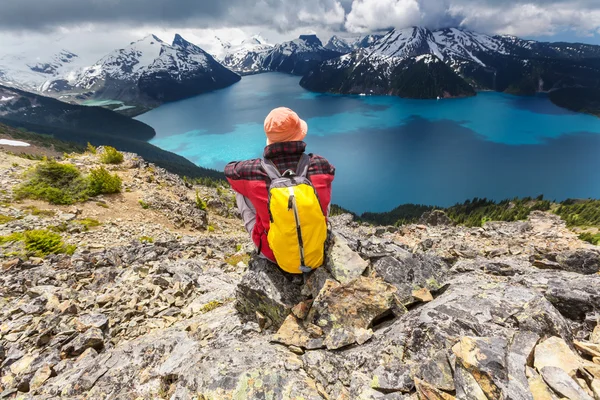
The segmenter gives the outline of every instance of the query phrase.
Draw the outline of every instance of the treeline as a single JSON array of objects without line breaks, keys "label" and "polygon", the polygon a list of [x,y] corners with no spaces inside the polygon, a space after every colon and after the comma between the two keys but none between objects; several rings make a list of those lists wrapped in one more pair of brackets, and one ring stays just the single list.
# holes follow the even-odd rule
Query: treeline
[{"label": "treeline", "polygon": [[[530,197],[509,199],[498,202],[484,198],[474,198],[447,208],[413,204],[404,204],[388,212],[378,213],[367,212],[359,216],[353,213],[359,221],[370,223],[374,225],[401,225],[418,222],[423,213],[436,209],[443,210],[451,220],[458,224],[472,227],[481,226],[488,221],[504,221],[509,222],[527,219],[530,213],[537,210],[542,211],[551,211],[563,218],[570,227],[576,226],[581,227],[600,227],[600,200],[577,200],[571,199],[558,203],[547,200],[542,196],[535,198]],[[332,215],[338,215],[349,211],[337,205],[332,205]]]}]

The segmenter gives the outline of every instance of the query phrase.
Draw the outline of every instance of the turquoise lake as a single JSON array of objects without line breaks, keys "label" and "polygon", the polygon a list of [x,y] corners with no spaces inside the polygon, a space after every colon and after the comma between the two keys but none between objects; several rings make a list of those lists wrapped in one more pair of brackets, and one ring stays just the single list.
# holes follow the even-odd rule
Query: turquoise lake
[{"label": "turquoise lake", "polygon": [[600,118],[568,111],[551,104],[546,96],[522,97],[486,92],[471,98],[442,100],[414,100],[383,96],[348,96],[315,94],[300,88],[298,77],[275,73],[246,76],[240,82],[226,89],[163,105],[136,118],[154,127],[158,135],[150,142],[161,148],[182,155],[198,165],[221,170],[229,161],[260,157],[265,144],[263,120],[273,107],[288,106],[308,122],[307,151],[327,157],[336,167],[333,202],[356,212],[389,210],[400,204],[413,203],[448,206],[477,196],[498,200],[516,197],[545,195],[547,199],[600,198]]}]

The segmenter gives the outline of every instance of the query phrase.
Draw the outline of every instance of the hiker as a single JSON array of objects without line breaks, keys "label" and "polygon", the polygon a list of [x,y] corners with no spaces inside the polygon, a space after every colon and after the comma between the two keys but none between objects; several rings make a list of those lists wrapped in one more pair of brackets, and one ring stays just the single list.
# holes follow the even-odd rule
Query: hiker
[{"label": "hiker", "polygon": [[324,157],[305,153],[306,144],[304,140],[308,130],[307,124],[290,108],[281,107],[270,111],[264,122],[264,129],[267,139],[267,145],[264,150],[263,159],[259,158],[245,161],[229,163],[225,168],[225,174],[236,194],[237,204],[246,229],[257,247],[258,255],[275,263],[286,272],[294,274],[306,273],[320,266],[324,261],[324,255],[328,232],[326,219],[328,215],[331,197],[331,186],[334,179],[335,168]]}]

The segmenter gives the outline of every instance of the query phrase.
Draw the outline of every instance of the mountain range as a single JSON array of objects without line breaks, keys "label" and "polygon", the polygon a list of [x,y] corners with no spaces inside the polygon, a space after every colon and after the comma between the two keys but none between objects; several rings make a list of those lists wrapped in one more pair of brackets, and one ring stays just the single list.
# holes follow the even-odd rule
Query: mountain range
[{"label": "mountain range", "polygon": [[388,94],[414,98],[456,97],[474,95],[476,90],[491,90],[523,95],[558,90],[571,87],[597,87],[600,83],[600,46],[565,43],[547,43],[523,40],[512,36],[491,36],[454,28],[434,31],[421,27],[392,30],[366,48],[358,48],[349,53],[323,63],[306,74],[301,81],[302,86],[313,91],[353,94]]}]

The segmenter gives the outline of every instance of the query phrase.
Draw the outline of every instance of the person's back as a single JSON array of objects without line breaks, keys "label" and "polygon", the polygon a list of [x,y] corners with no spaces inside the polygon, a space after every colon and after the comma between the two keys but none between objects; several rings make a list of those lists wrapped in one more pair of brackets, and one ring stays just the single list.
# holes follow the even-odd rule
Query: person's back
[{"label": "person's back", "polygon": [[[294,175],[305,152],[306,145],[303,140],[307,132],[307,125],[292,110],[285,108],[276,108],[267,117],[264,124],[267,141],[263,156],[265,163],[260,158],[245,161],[229,163],[225,169],[225,174],[230,184],[237,194],[237,201],[244,223],[256,246],[259,254],[276,263],[278,263],[268,239],[272,216],[269,209],[269,190],[272,180],[263,165],[273,165],[280,175],[287,174]],[[335,168],[323,157],[308,153],[306,177],[316,193],[322,214],[325,219],[328,215],[331,198],[331,186],[334,179]],[[298,236],[302,245],[302,234],[298,231]]]}]

